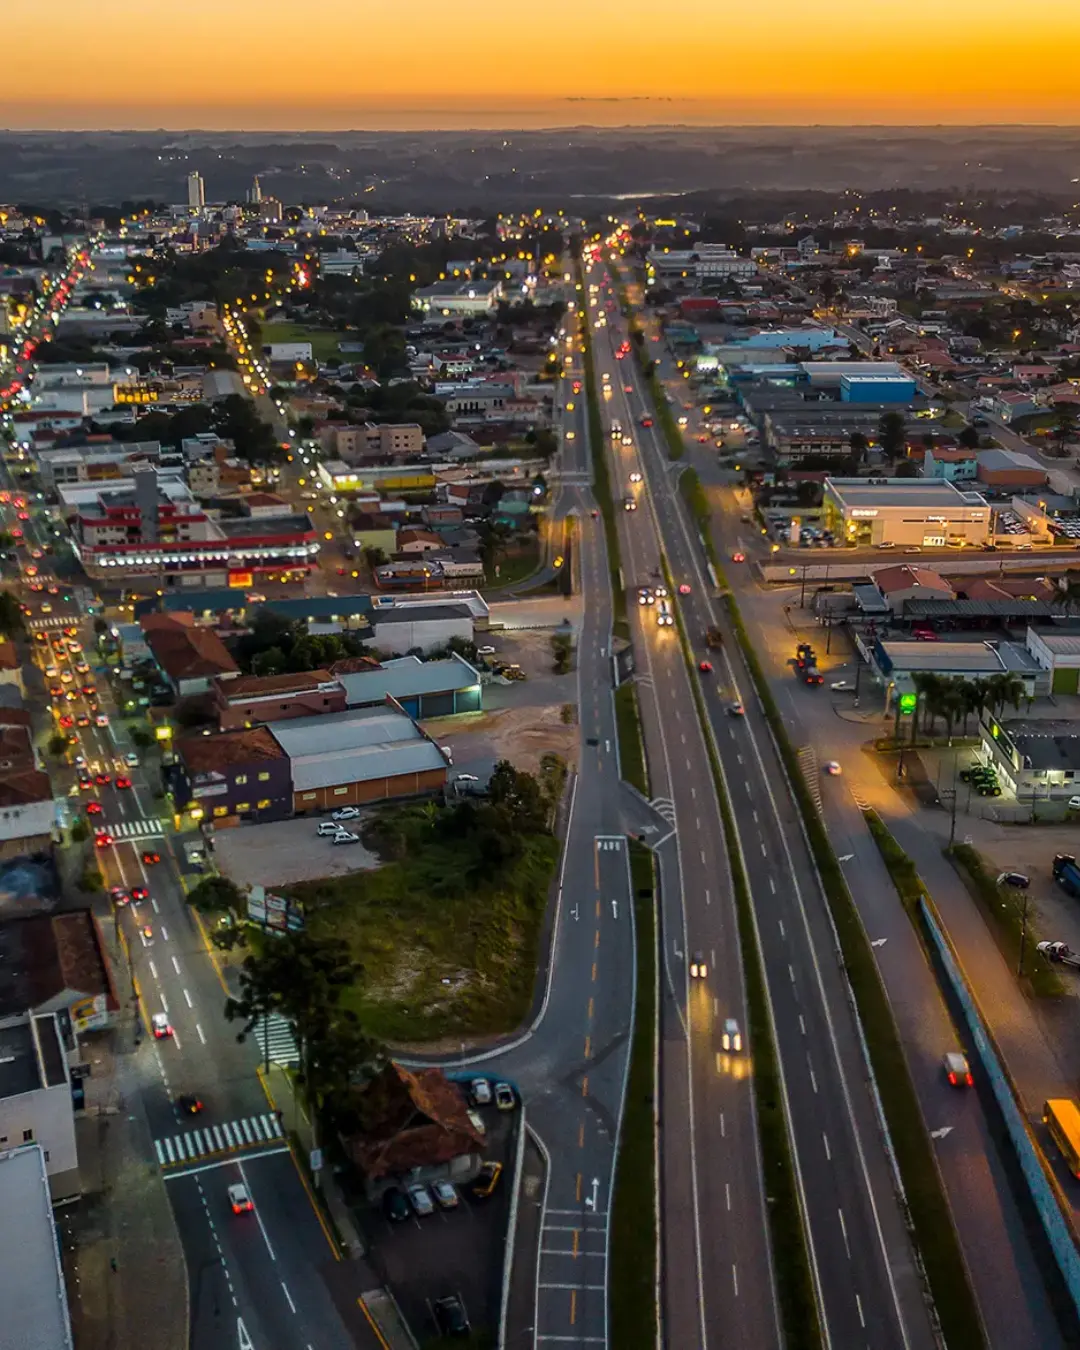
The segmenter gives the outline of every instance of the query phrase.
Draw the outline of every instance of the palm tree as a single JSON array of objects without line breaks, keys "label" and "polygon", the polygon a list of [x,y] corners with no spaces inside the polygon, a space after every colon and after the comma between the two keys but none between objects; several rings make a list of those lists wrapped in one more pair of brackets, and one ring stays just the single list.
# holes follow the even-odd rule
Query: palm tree
[{"label": "palm tree", "polygon": [[1025,696],[1026,689],[1023,680],[1018,676],[1009,672],[992,675],[987,682],[987,705],[998,716],[1007,704],[1011,704],[1018,712],[1021,698]]}]

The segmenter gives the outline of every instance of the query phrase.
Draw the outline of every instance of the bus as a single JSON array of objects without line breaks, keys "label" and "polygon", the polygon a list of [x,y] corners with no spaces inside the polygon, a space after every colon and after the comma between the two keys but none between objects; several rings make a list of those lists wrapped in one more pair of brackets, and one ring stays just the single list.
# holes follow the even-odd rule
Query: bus
[{"label": "bus", "polygon": [[1052,1099],[1045,1101],[1043,1109],[1043,1122],[1047,1127],[1050,1135],[1074,1176],[1080,1179],[1080,1108],[1072,1099]]}]

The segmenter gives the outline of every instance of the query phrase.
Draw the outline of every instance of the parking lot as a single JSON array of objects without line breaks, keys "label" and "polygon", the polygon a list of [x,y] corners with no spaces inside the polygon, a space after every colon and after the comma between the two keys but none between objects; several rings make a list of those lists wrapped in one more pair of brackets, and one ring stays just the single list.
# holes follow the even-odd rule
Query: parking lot
[{"label": "parking lot", "polygon": [[501,1113],[489,1106],[480,1109],[489,1136],[484,1159],[503,1162],[503,1173],[494,1193],[487,1199],[473,1199],[467,1186],[459,1187],[460,1203],[452,1210],[437,1209],[421,1219],[412,1213],[403,1221],[394,1222],[385,1217],[381,1204],[373,1206],[359,1197],[351,1197],[354,1214],[368,1246],[367,1258],[392,1292],[416,1338],[423,1344],[438,1334],[429,1305],[447,1294],[457,1294],[464,1304],[474,1332],[496,1332],[501,1298],[504,1248],[521,1112]]},{"label": "parking lot", "polygon": [[[278,886],[377,868],[380,862],[359,843],[336,847],[328,837],[318,837],[317,826],[320,820],[330,820],[328,816],[254,824],[247,824],[216,832],[213,838],[215,860],[220,871],[238,884]],[[360,821],[345,822],[355,834]]]}]

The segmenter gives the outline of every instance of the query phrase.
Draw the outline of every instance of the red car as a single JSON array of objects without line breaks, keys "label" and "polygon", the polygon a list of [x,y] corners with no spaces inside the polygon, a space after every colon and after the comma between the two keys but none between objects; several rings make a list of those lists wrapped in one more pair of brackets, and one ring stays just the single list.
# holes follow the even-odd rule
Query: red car
[{"label": "red car", "polygon": [[732,561],[735,563],[745,563],[745,556],[743,552],[739,551],[735,551],[732,555]]},{"label": "red car", "polygon": [[160,854],[155,851],[148,850],[142,852],[142,862],[146,865],[154,865],[160,863]]},{"label": "red car", "polygon": [[713,669],[712,663],[707,660],[703,660],[699,662],[699,671],[702,673],[712,673]]},{"label": "red car", "polygon": [[100,772],[95,775],[94,780],[95,784],[99,786],[105,786],[110,784],[112,780],[110,774],[104,772]]},{"label": "red car", "polygon": [[86,810],[89,815],[100,815],[103,809],[102,804],[99,800],[93,799],[86,803]]},{"label": "red car", "polygon": [[149,898],[149,892],[147,888],[143,886],[133,886],[130,890],[130,894],[131,900],[135,903],[141,903]]},{"label": "red car", "polygon": [[653,421],[651,417],[643,416],[640,420],[640,425],[643,427],[652,427]]},{"label": "red car", "polygon": [[109,892],[110,897],[114,904],[121,907],[127,905],[130,901],[130,894],[125,888],[116,886],[111,888]]},{"label": "red car", "polygon": [[691,586],[686,582],[679,584],[678,591],[680,595],[687,595],[691,593]]},{"label": "red car", "polygon": [[633,392],[633,386],[628,384],[623,386],[625,393],[629,394]]},{"label": "red car", "polygon": [[74,724],[74,719],[72,715],[66,712],[59,717],[59,726],[64,729],[71,728]]},{"label": "red car", "polygon": [[79,727],[90,727],[90,718],[88,714],[82,713],[77,716],[76,720]]},{"label": "red car", "polygon": [[112,845],[114,841],[112,836],[106,829],[99,829],[95,834],[95,846],[101,850]]},{"label": "red car", "polygon": [[17,514],[18,519],[25,522],[30,520],[30,512],[21,509]]},{"label": "red car", "polygon": [[124,776],[118,776],[115,781],[115,787],[118,789],[130,789],[132,785],[131,778]]},{"label": "red car", "polygon": [[92,684],[87,684],[82,686],[81,691],[84,696],[88,697],[93,696],[96,692],[95,686]]},{"label": "red car", "polygon": [[68,626],[63,630],[65,635],[70,638],[73,638],[77,636],[78,630],[76,626],[72,625],[73,626]]}]

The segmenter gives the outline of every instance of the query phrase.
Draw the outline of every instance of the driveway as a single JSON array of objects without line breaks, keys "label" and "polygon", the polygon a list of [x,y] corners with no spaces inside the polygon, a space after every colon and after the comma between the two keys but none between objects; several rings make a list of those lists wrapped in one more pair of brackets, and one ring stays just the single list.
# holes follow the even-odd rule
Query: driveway
[{"label": "driveway", "polygon": [[[317,820],[330,820],[329,816],[239,826],[214,833],[214,855],[220,871],[238,884],[255,884],[269,887],[344,875],[361,870],[373,870],[379,866],[379,860],[359,843],[338,847],[316,833]],[[355,833],[360,821],[346,822]]]}]

